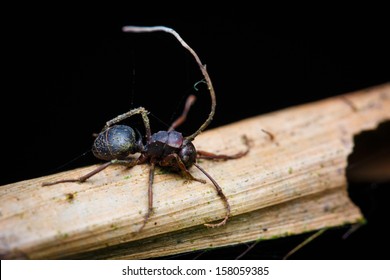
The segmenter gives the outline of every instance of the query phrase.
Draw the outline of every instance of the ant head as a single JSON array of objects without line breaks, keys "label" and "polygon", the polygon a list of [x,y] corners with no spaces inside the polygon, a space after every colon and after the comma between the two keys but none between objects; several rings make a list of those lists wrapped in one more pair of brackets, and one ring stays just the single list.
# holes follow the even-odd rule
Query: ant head
[{"label": "ant head", "polygon": [[185,164],[186,168],[190,168],[196,161],[197,152],[195,147],[191,141],[185,140],[184,141],[184,142],[179,153],[179,156],[183,163]]},{"label": "ant head", "polygon": [[138,131],[138,136],[137,138],[136,133],[131,127],[124,125],[114,125],[99,133],[94,142],[92,150],[94,156],[100,159],[109,161],[115,159],[123,159],[130,155],[141,151],[143,146],[142,143],[142,138],[140,137]]}]

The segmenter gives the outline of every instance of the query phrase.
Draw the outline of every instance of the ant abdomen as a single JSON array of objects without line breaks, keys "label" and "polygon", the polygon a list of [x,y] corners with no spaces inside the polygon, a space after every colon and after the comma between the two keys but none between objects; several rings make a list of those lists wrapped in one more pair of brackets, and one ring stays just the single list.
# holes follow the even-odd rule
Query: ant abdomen
[{"label": "ant abdomen", "polygon": [[125,159],[128,155],[133,154],[139,151],[139,144],[136,138],[136,134],[134,130],[130,127],[125,125],[114,125],[99,133],[94,142],[92,150],[94,156],[100,159],[108,161],[115,159]]}]

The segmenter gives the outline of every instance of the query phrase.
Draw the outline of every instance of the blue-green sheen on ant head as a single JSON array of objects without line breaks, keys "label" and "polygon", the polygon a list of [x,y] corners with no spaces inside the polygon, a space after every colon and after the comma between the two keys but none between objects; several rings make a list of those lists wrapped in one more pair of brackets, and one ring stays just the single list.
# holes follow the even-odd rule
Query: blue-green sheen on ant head
[{"label": "blue-green sheen on ant head", "polygon": [[124,125],[115,125],[103,131],[96,137],[92,150],[93,154],[98,158],[104,160],[122,159],[126,158],[129,154],[133,154],[139,151],[140,148],[137,139],[135,131],[131,127]]}]

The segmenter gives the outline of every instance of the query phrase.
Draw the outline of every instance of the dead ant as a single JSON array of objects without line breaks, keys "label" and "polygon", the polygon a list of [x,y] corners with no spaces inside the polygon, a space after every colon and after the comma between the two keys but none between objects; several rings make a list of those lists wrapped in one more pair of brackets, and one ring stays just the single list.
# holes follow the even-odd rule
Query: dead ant
[{"label": "dead ant", "polygon": [[[96,138],[93,145],[92,151],[95,157],[108,161],[87,174],[76,179],[67,179],[51,182],[42,183],[46,186],[62,183],[71,182],[83,182],[113,164],[120,164],[128,167],[132,167],[139,164],[149,163],[150,167],[149,175],[148,196],[148,210],[144,217],[143,223],[138,231],[142,230],[152,213],[153,209],[153,193],[152,189],[155,167],[157,165],[170,168],[181,173],[186,179],[206,183],[205,180],[193,177],[188,170],[191,166],[197,167],[200,171],[206,175],[216,188],[217,193],[225,204],[226,213],[224,219],[218,223],[206,223],[205,226],[210,227],[216,227],[224,225],[228,219],[230,214],[230,206],[227,199],[218,183],[201,167],[196,162],[196,158],[201,158],[215,160],[220,160],[237,159],[247,154],[249,150],[248,139],[244,137],[245,143],[247,147],[245,151],[232,155],[225,155],[196,150],[192,142],[211,122],[215,112],[216,100],[215,93],[209,76],[205,66],[201,62],[197,55],[183,40],[176,31],[170,28],[162,26],[147,27],[127,26],[123,28],[123,32],[147,32],[162,31],[170,33],[192,54],[199,66],[209,90],[211,98],[211,112],[206,120],[195,133],[186,137],[174,130],[185,121],[189,110],[195,100],[195,96],[191,95],[188,97],[182,114],[170,127],[167,131],[160,131],[151,135],[151,132],[148,115],[148,111],[142,107],[133,109],[108,121]],[[116,124],[130,117],[139,114],[141,115],[145,129],[147,143],[143,144],[141,135],[130,127],[125,125]],[[139,158],[130,158],[129,156],[140,152]]]}]

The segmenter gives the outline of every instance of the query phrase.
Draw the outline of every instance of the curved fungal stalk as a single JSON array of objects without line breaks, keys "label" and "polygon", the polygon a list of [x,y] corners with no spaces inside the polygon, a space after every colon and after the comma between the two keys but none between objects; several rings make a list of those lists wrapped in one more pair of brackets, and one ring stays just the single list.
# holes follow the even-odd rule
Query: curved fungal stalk
[{"label": "curved fungal stalk", "polygon": [[204,131],[211,122],[215,113],[216,101],[216,97],[214,89],[210,78],[205,65],[203,65],[200,59],[196,53],[181,37],[176,31],[171,28],[163,26],[125,26],[121,29],[125,32],[143,33],[146,32],[155,32],[160,31],[172,34],[180,43],[183,47],[189,51],[196,61],[204,77],[210,93],[211,101],[211,110],[208,117],[204,123],[199,127],[199,129],[189,136],[185,137],[186,140],[191,141],[203,131]]}]

